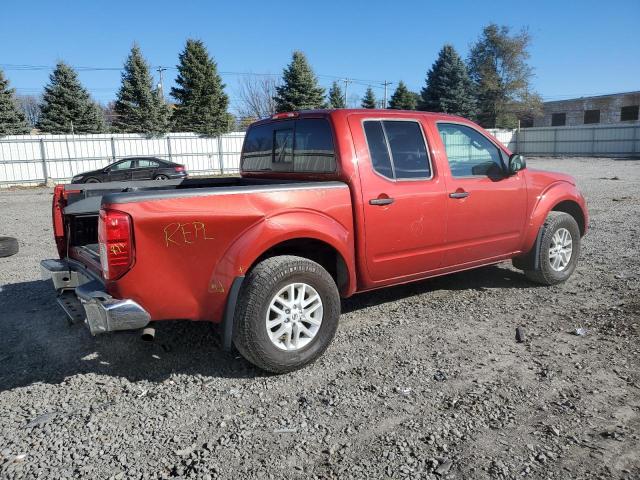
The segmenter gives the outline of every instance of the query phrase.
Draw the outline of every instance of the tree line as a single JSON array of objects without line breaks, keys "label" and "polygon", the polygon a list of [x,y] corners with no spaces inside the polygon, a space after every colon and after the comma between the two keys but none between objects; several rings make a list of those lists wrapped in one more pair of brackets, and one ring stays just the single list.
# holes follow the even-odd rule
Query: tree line
[{"label": "tree line", "polygon": [[[176,85],[170,92],[173,102],[167,103],[158,87],[154,86],[149,65],[138,46],[134,44],[125,62],[116,99],[104,109],[94,101],[80,82],[76,71],[64,62],[59,62],[51,74],[40,101],[22,99],[20,106],[4,74],[0,70],[0,135],[28,134],[32,126],[45,133],[59,134],[82,133],[139,133],[152,135],[175,131],[187,131],[212,136],[227,132],[236,127],[236,119],[228,111],[229,99],[215,62],[202,41],[189,39],[179,57]],[[465,62],[450,44],[444,45],[427,73],[424,86],[419,93],[410,91],[402,80],[398,83],[388,102],[388,109],[419,110],[449,113],[475,119],[485,127],[515,127],[519,119],[536,113],[541,107],[540,97],[530,90],[532,70],[527,63],[530,38],[526,30],[513,34],[508,27],[491,24],[484,28]],[[347,100],[339,83],[335,80],[326,94],[304,54],[295,50],[279,82],[274,78],[245,78],[240,84],[240,113],[244,123],[279,112],[323,108],[347,108]],[[363,108],[382,108],[370,86],[359,104]]]}]

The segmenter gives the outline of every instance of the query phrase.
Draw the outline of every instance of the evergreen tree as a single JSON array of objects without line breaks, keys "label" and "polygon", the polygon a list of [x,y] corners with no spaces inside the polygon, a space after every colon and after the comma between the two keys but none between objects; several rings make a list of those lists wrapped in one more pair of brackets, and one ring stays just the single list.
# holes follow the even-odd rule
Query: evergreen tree
[{"label": "evergreen tree", "polygon": [[400,81],[397,88],[393,94],[390,99],[388,108],[392,109],[407,110],[415,110],[417,107],[417,102],[416,93],[409,91],[403,81]]},{"label": "evergreen tree", "polygon": [[473,117],[475,108],[475,102],[472,83],[465,64],[452,46],[446,43],[440,51],[438,57],[427,74],[426,85],[421,91],[419,106],[420,110],[449,113],[466,117]]},{"label": "evergreen tree", "polygon": [[371,87],[368,87],[361,103],[361,107],[367,109],[373,109],[377,108],[377,101],[373,91]]},{"label": "evergreen tree", "polygon": [[40,117],[36,127],[43,132],[55,134],[86,133],[103,133],[107,130],[102,110],[96,103],[92,101],[88,92],[81,84],[75,71],[68,65],[60,61],[50,76],[50,81],[45,90],[42,101]]},{"label": "evergreen tree", "polygon": [[509,27],[491,24],[484,28],[481,37],[472,47],[468,62],[469,73],[475,89],[478,111],[478,120],[482,126],[489,128],[499,127],[516,128],[519,113],[526,112],[533,114],[540,109],[540,97],[531,91],[530,84],[534,70],[526,63],[529,57],[528,48],[530,44],[530,36],[525,29],[517,34],[511,36]]},{"label": "evergreen tree", "polygon": [[338,83],[334,81],[329,91],[329,107],[336,109],[346,108],[346,105],[343,92]]},{"label": "evergreen tree", "polygon": [[175,98],[177,102],[173,111],[172,118],[173,127],[174,131],[195,132],[212,136],[228,132],[231,126],[232,119],[227,110],[229,103],[229,99],[224,90],[225,85],[217,71],[217,66],[215,62],[209,55],[203,42],[199,40],[188,39],[184,50],[179,56],[178,75],[176,82],[178,86],[171,89],[171,96]]},{"label": "evergreen tree", "polygon": [[276,95],[274,99],[276,103],[276,108],[278,112],[324,108],[324,89],[319,86],[316,77],[303,53],[299,51],[294,51],[292,57],[292,61],[283,72],[283,84],[276,87]]},{"label": "evergreen tree", "polygon": [[148,65],[142,55],[138,46],[134,44],[124,66],[121,79],[121,84],[114,107],[114,118],[112,124],[112,129],[117,132],[153,134],[160,134],[168,131],[169,110],[158,90],[154,89]]},{"label": "evergreen tree", "polygon": [[18,109],[15,98],[15,90],[9,87],[9,81],[4,76],[2,70],[0,70],[0,136],[27,134],[29,130],[23,113]]}]

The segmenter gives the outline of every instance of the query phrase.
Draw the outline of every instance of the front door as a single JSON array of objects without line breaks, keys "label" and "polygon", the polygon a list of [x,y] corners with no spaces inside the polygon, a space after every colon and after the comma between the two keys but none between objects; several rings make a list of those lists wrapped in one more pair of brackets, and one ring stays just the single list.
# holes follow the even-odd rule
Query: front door
[{"label": "front door", "polygon": [[523,172],[510,176],[506,174],[506,154],[481,132],[470,126],[457,123],[437,122],[436,126],[441,144],[438,149],[439,164],[450,166],[446,176],[448,211],[446,240],[448,245],[445,259],[445,267],[490,259],[517,251],[525,221],[527,196]]},{"label": "front door", "polygon": [[109,172],[109,181],[127,181],[131,179],[131,173],[134,161],[132,160],[124,160],[111,166]]},{"label": "front door", "polygon": [[444,180],[433,167],[429,154],[423,125],[418,119],[369,119],[363,115],[353,115],[348,118],[357,149],[359,174],[363,199],[366,262],[370,280],[375,283],[410,276],[437,269],[442,263],[442,249],[444,245],[446,197]]}]

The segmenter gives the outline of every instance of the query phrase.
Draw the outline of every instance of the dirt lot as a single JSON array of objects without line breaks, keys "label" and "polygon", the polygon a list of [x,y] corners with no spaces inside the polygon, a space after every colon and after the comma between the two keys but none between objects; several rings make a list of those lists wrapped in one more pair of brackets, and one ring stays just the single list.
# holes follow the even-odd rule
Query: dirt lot
[{"label": "dirt lot", "polygon": [[[283,376],[265,375],[238,357],[220,352],[210,325],[173,321],[160,326],[154,344],[142,343],[135,332],[92,337],[82,325],[68,325],[49,283],[39,279],[38,261],[55,255],[50,224],[50,190],[0,191],[0,233],[20,238],[21,253],[0,262],[0,478],[164,478],[169,477],[230,478],[640,478],[640,161],[565,158],[529,160],[530,166],[567,172],[576,176],[591,208],[591,230],[584,240],[580,266],[568,283],[550,288],[533,286],[510,263],[346,299],[336,340],[319,362],[301,371]],[[525,327],[527,342],[515,343],[515,327]],[[574,334],[577,326],[587,329],[584,336]]]}]

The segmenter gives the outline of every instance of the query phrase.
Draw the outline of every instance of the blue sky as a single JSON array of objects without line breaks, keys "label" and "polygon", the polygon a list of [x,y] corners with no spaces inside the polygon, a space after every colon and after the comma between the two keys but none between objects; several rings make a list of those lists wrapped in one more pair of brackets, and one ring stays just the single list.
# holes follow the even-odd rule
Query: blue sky
[{"label": "blue sky", "polygon": [[[74,66],[120,68],[133,42],[138,42],[151,65],[175,67],[178,55],[188,37],[203,39],[222,72],[247,72],[280,74],[294,49],[305,51],[323,86],[329,86],[332,76],[362,79],[377,88],[375,81],[405,81],[411,89],[418,91],[423,86],[426,73],[444,42],[451,43],[465,58],[472,42],[477,39],[483,26],[491,22],[508,25],[516,30],[527,26],[533,38],[530,63],[535,69],[534,87],[546,100],[640,89],[640,1],[537,1],[533,2],[427,1],[257,1],[211,2],[190,0],[176,1],[40,1],[4,0],[0,20],[0,66],[19,93],[38,94],[48,79],[48,70],[18,70],[5,65],[54,65],[59,58]],[[112,99],[120,81],[119,71],[81,71],[80,78],[95,99],[103,103]],[[224,73],[223,78],[233,103],[237,100],[238,74]],[[170,70],[164,73],[166,92],[177,72]],[[350,92],[362,94],[367,85],[351,85]]]}]

